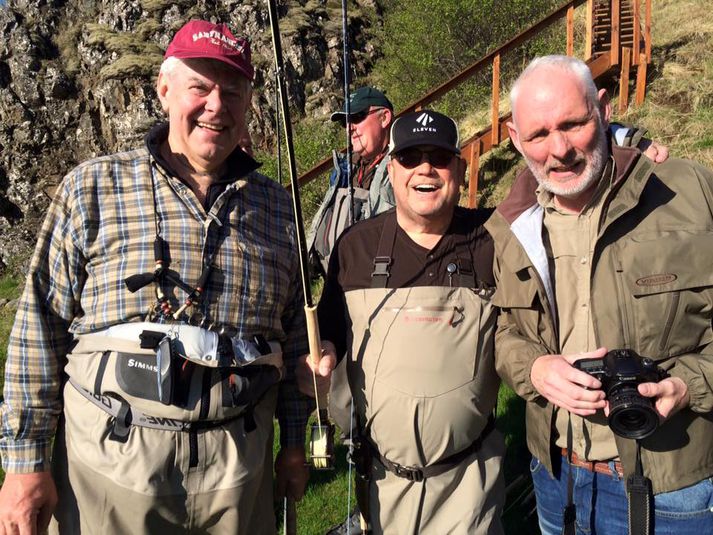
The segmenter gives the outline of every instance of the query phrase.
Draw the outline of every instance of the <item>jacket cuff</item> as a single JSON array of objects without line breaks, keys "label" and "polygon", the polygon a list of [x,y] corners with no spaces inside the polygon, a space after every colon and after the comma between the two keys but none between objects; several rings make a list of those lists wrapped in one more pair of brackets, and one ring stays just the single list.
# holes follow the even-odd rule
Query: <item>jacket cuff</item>
[{"label": "jacket cuff", "polygon": [[689,408],[696,413],[709,413],[713,408],[713,395],[705,379],[700,373],[693,370],[681,362],[677,362],[669,371],[670,377],[678,377],[687,385],[689,397]]}]

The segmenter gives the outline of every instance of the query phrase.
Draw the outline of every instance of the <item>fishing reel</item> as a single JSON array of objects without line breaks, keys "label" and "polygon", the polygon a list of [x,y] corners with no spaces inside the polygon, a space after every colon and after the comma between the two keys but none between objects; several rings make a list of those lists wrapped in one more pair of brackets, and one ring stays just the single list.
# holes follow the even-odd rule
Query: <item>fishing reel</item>
[{"label": "fishing reel", "polygon": [[332,470],[335,468],[334,455],[334,443],[335,427],[328,418],[327,409],[322,409],[318,411],[317,422],[313,423],[310,428],[310,463],[312,467],[318,470]]}]

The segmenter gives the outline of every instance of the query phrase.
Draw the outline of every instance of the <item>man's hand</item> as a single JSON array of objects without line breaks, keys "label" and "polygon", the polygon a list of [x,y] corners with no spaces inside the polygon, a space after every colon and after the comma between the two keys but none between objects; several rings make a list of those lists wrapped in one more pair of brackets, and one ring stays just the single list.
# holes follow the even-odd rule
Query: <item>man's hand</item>
[{"label": "man's hand", "polygon": [[643,154],[656,163],[661,163],[667,160],[669,156],[669,151],[667,146],[660,144],[655,141],[651,140],[644,140],[648,141],[648,145],[644,146],[644,141],[641,142],[639,146],[642,147]]},{"label": "man's hand", "polygon": [[330,388],[331,373],[335,367],[337,362],[336,348],[333,343],[327,340],[322,340],[322,357],[317,365],[313,364],[309,355],[304,355],[299,358],[296,373],[296,380],[300,392],[311,397],[315,396],[313,374],[316,376],[318,393],[320,400],[325,398]]},{"label": "man's hand", "polygon": [[678,377],[669,377],[657,383],[643,383],[638,385],[638,390],[641,395],[647,397],[656,397],[655,406],[657,411],[664,420],[668,418],[689,404],[690,398],[686,383]]},{"label": "man's hand", "polygon": [[8,473],[0,491],[0,535],[34,535],[46,531],[58,500],[56,488],[50,472],[36,472],[38,473],[18,474]]},{"label": "man's hand", "polygon": [[286,497],[291,498],[297,501],[302,499],[309,476],[309,470],[306,464],[305,452],[303,447],[285,447],[280,450],[275,461],[275,478],[274,497],[275,501],[279,501]]},{"label": "man's hand", "polygon": [[572,365],[575,361],[586,358],[601,358],[607,353],[606,348],[600,348],[595,351],[570,355],[543,355],[535,360],[531,369],[530,375],[533,385],[542,396],[555,405],[580,416],[590,416],[606,406],[605,394],[601,389],[601,383],[596,379],[585,372],[575,369]]}]

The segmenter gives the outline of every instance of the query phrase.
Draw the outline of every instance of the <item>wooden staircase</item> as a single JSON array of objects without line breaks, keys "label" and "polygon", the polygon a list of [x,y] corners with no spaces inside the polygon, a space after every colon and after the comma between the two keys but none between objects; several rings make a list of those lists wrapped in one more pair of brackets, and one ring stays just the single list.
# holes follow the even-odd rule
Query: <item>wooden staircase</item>
[{"label": "wooden staircase", "polygon": [[[490,125],[463,141],[461,145],[462,156],[468,161],[468,204],[471,208],[477,205],[477,195],[480,157],[508,138],[508,131],[505,125],[510,120],[511,114],[500,115],[501,74],[500,69],[502,56],[533,39],[557,23],[561,23],[558,31],[563,30],[567,55],[574,55],[575,41],[575,10],[581,6],[585,9],[584,61],[588,64],[596,83],[619,74],[619,111],[623,113],[628,105],[631,72],[635,72],[636,104],[642,103],[645,95],[646,69],[651,60],[651,0],[569,0],[533,25],[471,65],[420,99],[400,110],[397,116],[422,109],[484,70],[490,70],[492,74],[491,115]],[[328,172],[333,164],[331,158],[327,158],[299,177],[300,186]]]}]

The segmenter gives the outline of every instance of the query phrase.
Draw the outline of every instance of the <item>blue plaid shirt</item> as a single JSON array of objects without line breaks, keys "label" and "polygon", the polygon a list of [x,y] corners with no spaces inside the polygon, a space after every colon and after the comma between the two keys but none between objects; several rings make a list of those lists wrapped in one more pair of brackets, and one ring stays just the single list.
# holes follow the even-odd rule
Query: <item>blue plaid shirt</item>
[{"label": "blue plaid shirt", "polygon": [[[50,449],[61,408],[62,373],[73,335],[92,332],[117,323],[141,320],[157,299],[153,283],[132,294],[123,283],[127,276],[154,271],[153,242],[158,228],[170,251],[170,266],[188,285],[196,285],[206,259],[212,257],[214,267],[203,296],[203,311],[211,320],[232,327],[242,339],[261,334],[268,340],[281,340],[288,374],[281,385],[277,411],[283,445],[304,445],[306,421],[314,403],[298,392],[294,380],[295,357],[307,353],[298,253],[291,200],[283,186],[254,171],[236,173],[206,211],[187,185],[169,173],[145,148],[90,160],[74,169],[60,185],[41,230],[10,338],[5,373],[4,403],[0,407],[0,451],[5,471],[19,473],[49,469]],[[168,283],[163,289],[176,309],[187,297],[184,291]]]}]

